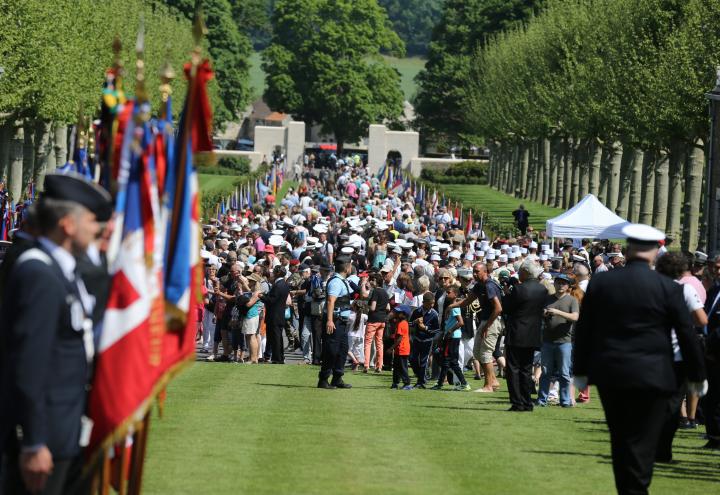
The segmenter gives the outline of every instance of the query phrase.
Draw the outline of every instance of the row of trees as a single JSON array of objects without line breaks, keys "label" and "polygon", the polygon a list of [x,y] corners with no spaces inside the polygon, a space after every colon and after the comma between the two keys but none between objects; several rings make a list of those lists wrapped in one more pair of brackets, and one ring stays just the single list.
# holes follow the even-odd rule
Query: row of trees
[{"label": "row of trees", "polygon": [[715,67],[720,60],[720,3],[713,0],[579,0],[553,2],[526,27],[497,35],[478,51],[466,86],[464,124],[471,133],[488,138],[492,145],[490,185],[503,191],[550,205],[567,208],[589,193],[595,194],[610,208],[629,220],[652,224],[674,238],[687,250],[697,248],[703,191],[703,176],[709,121],[705,93],[715,85]]},{"label": "row of trees", "polygon": [[485,45],[495,34],[519,25],[526,21],[545,4],[545,0],[445,0],[440,18],[433,30],[425,67],[417,76],[418,91],[413,101],[416,114],[415,126],[419,131],[423,142],[431,141],[442,146],[457,144],[482,144],[466,121],[467,78],[473,64],[478,47]]},{"label": "row of trees", "polygon": [[[141,0],[115,0],[111,2],[94,2],[90,0],[77,0],[57,3],[40,0],[0,0],[0,67],[0,179],[7,179],[13,199],[19,199],[30,178],[41,179],[45,172],[65,163],[68,158],[69,125],[77,123],[79,111],[92,118],[98,114],[104,72],[113,62],[112,42],[116,35],[122,42],[121,58],[125,67],[125,92],[132,96],[135,73],[135,42],[141,22],[144,26],[146,85],[153,101],[159,106],[159,69],[168,61],[177,73],[172,85],[174,94],[183,95],[185,85],[182,69],[193,46],[191,20],[194,14],[194,0],[145,1]],[[233,21],[233,4],[228,0],[204,0],[203,11],[209,30],[205,43],[217,77],[209,85],[216,126],[240,116],[250,98],[248,64],[251,48],[247,37]],[[176,105],[174,109],[176,118],[181,109]]]}]

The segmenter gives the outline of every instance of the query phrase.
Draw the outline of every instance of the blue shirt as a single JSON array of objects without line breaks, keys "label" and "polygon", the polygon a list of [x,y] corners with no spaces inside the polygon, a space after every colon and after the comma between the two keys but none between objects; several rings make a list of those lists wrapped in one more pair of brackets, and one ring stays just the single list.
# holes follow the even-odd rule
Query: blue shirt
[{"label": "blue shirt", "polygon": [[[458,324],[458,318],[461,314],[461,308],[454,308],[447,313],[447,318],[445,322],[445,327],[444,329],[446,333],[452,328]],[[452,333],[452,338],[461,338],[462,333],[460,328],[456,328]]]},{"label": "blue shirt", "polygon": [[[248,309],[246,316],[246,318],[254,318],[259,316],[259,312],[263,307],[263,303],[258,299],[255,304]],[[243,294],[250,299],[252,296],[252,292],[247,292]]]},{"label": "blue shirt", "polygon": [[[350,295],[351,291],[348,282],[340,274],[336,274],[331,277],[328,283],[327,288],[327,293],[329,296],[340,297]],[[350,308],[349,308],[340,312],[340,316],[346,318],[350,316]]]}]

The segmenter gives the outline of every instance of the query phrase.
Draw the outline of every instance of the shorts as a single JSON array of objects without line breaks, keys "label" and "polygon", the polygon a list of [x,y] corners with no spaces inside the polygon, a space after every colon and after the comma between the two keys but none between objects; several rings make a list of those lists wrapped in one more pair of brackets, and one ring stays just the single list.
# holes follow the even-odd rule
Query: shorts
[{"label": "shorts", "polygon": [[258,333],[259,329],[259,317],[254,317],[252,318],[244,318],[242,325],[242,333],[245,335],[254,335]]},{"label": "shorts", "polygon": [[502,333],[503,329],[503,324],[500,318],[498,316],[489,328],[486,336],[483,340],[479,332],[485,325],[487,321],[482,321],[478,328],[478,332],[475,338],[473,352],[474,357],[482,364],[492,363],[493,359],[493,355],[498,339]]}]

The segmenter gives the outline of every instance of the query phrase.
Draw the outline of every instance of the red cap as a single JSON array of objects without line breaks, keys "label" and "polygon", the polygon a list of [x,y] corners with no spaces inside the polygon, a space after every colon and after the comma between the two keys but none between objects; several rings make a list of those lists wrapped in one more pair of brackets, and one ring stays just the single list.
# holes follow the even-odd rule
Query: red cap
[{"label": "red cap", "polygon": [[265,253],[273,254],[275,253],[274,248],[272,245],[266,245],[265,248]]},{"label": "red cap", "polygon": [[369,275],[367,271],[363,271],[358,274],[358,277],[364,278],[362,277],[368,277]]},{"label": "red cap", "polygon": [[291,259],[289,263],[290,265],[295,266],[300,264],[300,261],[296,259]]}]

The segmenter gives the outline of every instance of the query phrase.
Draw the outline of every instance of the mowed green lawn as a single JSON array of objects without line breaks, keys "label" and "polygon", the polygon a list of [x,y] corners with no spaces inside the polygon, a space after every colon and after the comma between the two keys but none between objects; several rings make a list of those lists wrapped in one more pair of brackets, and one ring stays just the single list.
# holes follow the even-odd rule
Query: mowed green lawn
[{"label": "mowed green lawn", "polygon": [[[385,56],[384,58],[390,65],[398,70],[401,76],[401,86],[406,99],[409,100],[415,94],[417,86],[414,81],[415,76],[424,67],[425,63],[424,59],[417,57],[400,58]],[[250,83],[255,97],[261,97],[263,93],[265,85],[265,75],[261,66],[262,60],[259,52],[253,52],[250,59]]]},{"label": "mowed green lawn", "polygon": [[[608,436],[597,396],[588,404],[571,410],[552,406],[529,413],[509,413],[506,391],[495,394],[422,390],[405,391],[389,390],[390,375],[345,375],[353,390],[316,390],[317,368],[301,366],[242,365],[198,362],[169,385],[164,419],[153,418],[145,470],[144,494],[415,494],[442,495],[466,493],[519,494],[614,494]],[[703,441],[697,432],[679,431],[674,454],[681,464],[655,467],[652,494],[716,494],[720,481],[720,454],[699,451]]]},{"label": "mowed green lawn", "polygon": [[200,190],[208,193],[218,191],[228,194],[235,191],[235,187],[234,183],[242,176],[219,175],[205,174],[198,174]]},{"label": "mowed green lawn", "polygon": [[545,230],[546,220],[562,214],[565,210],[546,206],[541,204],[526,200],[521,200],[485,185],[468,185],[452,184],[441,186],[447,197],[460,201],[466,208],[471,208],[475,211],[485,211],[492,221],[500,222],[507,227],[512,226],[514,219],[511,214],[522,203],[530,213],[530,224],[537,231]]}]

